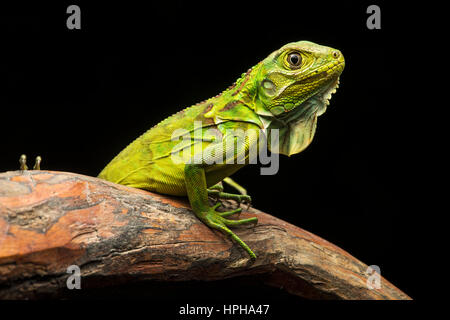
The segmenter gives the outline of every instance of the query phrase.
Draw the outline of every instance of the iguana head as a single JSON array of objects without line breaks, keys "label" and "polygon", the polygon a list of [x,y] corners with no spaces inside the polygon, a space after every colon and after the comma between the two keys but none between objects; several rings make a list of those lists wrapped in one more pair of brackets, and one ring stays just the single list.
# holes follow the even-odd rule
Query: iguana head
[{"label": "iguana head", "polygon": [[[318,116],[324,113],[331,97],[331,94],[335,92],[339,82],[339,77],[344,68],[345,62],[343,55],[339,50],[305,41],[301,41],[287,44],[270,55],[258,65],[256,78],[257,92],[255,98],[255,111],[260,117],[262,121],[268,124],[269,136],[271,133],[270,129],[279,129],[279,135],[278,153],[289,155],[298,153],[309,145],[314,135]],[[268,146],[274,152],[275,146]]]}]

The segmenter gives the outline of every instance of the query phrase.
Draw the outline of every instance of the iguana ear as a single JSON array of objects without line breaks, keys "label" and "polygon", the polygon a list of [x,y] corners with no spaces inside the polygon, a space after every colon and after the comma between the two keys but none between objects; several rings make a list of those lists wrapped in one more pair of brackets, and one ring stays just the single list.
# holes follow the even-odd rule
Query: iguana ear
[{"label": "iguana ear", "polygon": [[277,127],[276,125],[271,126],[270,129],[278,129],[279,138],[272,140],[272,136],[276,133],[269,129],[269,137],[268,142],[271,152],[283,154],[289,156],[293,154],[296,154],[304,150],[311,142],[315,133],[317,122],[317,116],[314,112],[310,117],[297,119],[290,122],[286,125]]}]

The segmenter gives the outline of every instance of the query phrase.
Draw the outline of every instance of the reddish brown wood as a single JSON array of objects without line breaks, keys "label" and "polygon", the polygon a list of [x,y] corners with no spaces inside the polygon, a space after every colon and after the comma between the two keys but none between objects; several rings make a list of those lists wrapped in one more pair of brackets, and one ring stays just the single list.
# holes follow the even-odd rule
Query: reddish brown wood
[{"label": "reddish brown wood", "polygon": [[[254,263],[243,250],[219,232],[209,229],[193,215],[185,198],[169,197],[119,185],[95,178],[71,173],[47,171],[15,171],[0,174],[0,298],[38,298],[45,294],[56,296],[66,289],[67,267],[74,264],[80,266],[83,284],[91,282],[100,285],[152,279],[168,281],[195,280],[215,280],[246,275],[259,277],[269,285],[282,287],[293,294],[309,298],[354,299],[411,299],[385,279],[381,278],[381,288],[371,290],[366,286],[367,266],[336,246],[308,232],[253,208],[241,214],[242,218],[258,216],[260,222],[254,227],[241,227],[233,229],[254,251],[258,257]],[[103,282],[93,281],[102,276]]]}]

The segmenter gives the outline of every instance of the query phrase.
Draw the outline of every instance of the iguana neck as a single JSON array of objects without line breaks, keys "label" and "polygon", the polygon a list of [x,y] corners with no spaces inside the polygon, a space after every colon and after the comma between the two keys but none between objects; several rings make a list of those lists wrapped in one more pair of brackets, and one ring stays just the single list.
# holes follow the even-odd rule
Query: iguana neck
[{"label": "iguana neck", "polygon": [[257,85],[255,81],[258,68],[260,64],[257,65],[249,69],[244,73],[231,85],[225,90],[219,94],[211,98],[201,102],[202,103],[206,102],[211,103],[218,107],[223,107],[227,104],[234,102],[240,102],[245,104],[252,109],[254,109],[254,103],[255,97],[257,93]]},{"label": "iguana neck", "polygon": [[244,105],[253,111],[255,117],[259,119],[258,121],[249,121],[257,123],[263,129],[267,128],[273,120],[273,114],[269,112],[263,102],[257,98],[259,82],[258,81],[258,74],[262,65],[263,64],[259,63],[240,76],[234,83],[221,93],[210,99],[203,101],[209,103],[214,107],[205,114],[206,117],[212,117],[222,111],[226,111],[235,105],[239,104]]}]

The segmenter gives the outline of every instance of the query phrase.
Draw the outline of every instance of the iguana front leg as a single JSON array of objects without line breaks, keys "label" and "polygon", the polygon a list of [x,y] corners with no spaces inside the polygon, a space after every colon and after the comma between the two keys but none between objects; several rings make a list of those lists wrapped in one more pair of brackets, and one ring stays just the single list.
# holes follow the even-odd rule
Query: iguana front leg
[{"label": "iguana front leg", "polygon": [[208,194],[216,194],[224,198],[233,198],[239,200],[245,199],[250,200],[250,197],[246,195],[236,195],[220,192],[221,186],[208,190],[207,187],[205,169],[209,169],[218,163],[224,163],[218,160],[225,160],[225,164],[231,165],[241,163],[237,160],[243,160],[244,163],[249,160],[249,154],[250,146],[257,147],[259,132],[259,128],[250,124],[242,123],[230,123],[229,125],[232,130],[230,134],[225,134],[221,142],[215,145],[211,144],[204,149],[201,154],[195,154],[199,157],[194,157],[197,161],[185,165],[184,170],[186,189],[189,200],[193,210],[199,219],[212,228],[219,230],[228,235],[238,243],[254,260],[256,256],[250,248],[235,234],[231,231],[228,227],[251,223],[257,223],[258,219],[255,217],[247,219],[235,220],[225,219],[230,215],[242,212],[241,208],[225,212],[219,212],[215,210],[222,204],[220,202],[211,207],[208,201]]},{"label": "iguana front leg", "polygon": [[212,228],[219,230],[228,235],[247,251],[250,256],[255,260],[256,256],[246,243],[245,243],[234,233],[227,227],[231,226],[235,226],[250,223],[257,223],[258,219],[255,217],[247,219],[235,220],[225,219],[229,216],[241,212],[241,208],[225,212],[219,212],[215,210],[222,204],[218,203],[211,207],[208,202],[208,191],[206,185],[205,171],[202,165],[194,164],[187,164],[184,171],[185,175],[185,180],[188,197],[194,212],[199,219],[207,225]]}]

